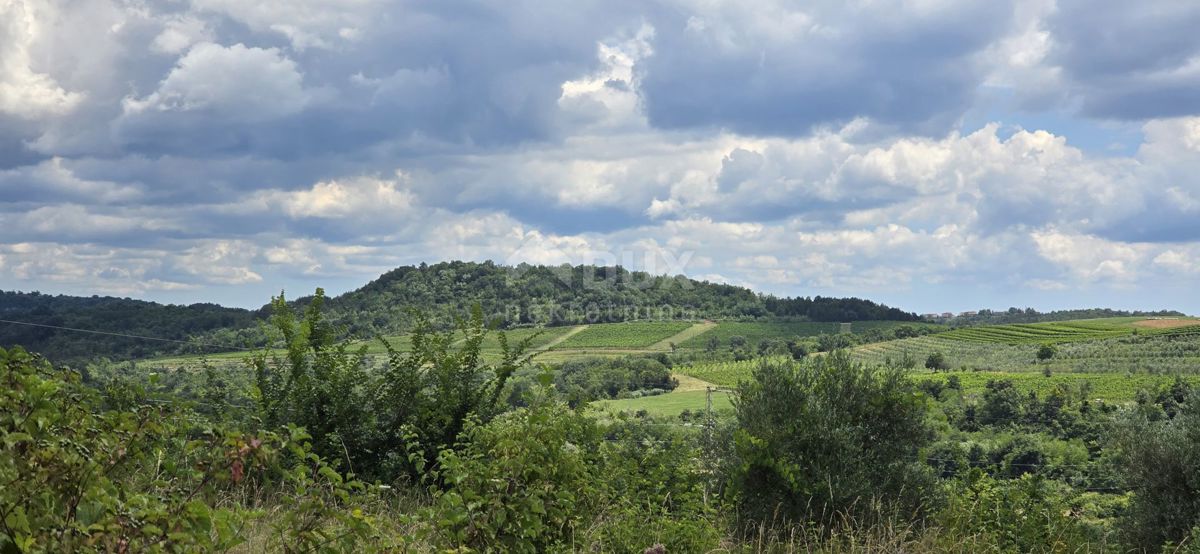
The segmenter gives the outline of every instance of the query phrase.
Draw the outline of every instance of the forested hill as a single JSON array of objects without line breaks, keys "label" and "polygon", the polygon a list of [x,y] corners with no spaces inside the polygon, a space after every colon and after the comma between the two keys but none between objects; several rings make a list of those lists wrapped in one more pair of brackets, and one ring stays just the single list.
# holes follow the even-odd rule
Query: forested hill
[{"label": "forested hill", "polygon": [[[328,300],[326,315],[350,336],[365,337],[404,331],[411,322],[411,312],[415,309],[446,325],[478,303],[489,317],[500,319],[503,326],[552,325],[649,319],[715,319],[781,317],[836,322],[871,320],[916,320],[918,316],[862,299],[810,298],[780,298],[761,295],[743,287],[629,271],[615,267],[577,266],[503,266],[492,263],[448,262],[430,265],[406,266],[388,272],[359,289]],[[119,298],[55,296],[35,293],[0,292],[0,319],[180,340],[190,339],[236,347],[259,345],[264,341],[259,324],[268,311],[226,308],[212,304],[181,306]],[[19,345],[63,362],[104,357],[118,360],[181,352],[198,353],[203,350],[167,343],[0,323],[0,347]],[[297,297],[312,291],[288,291],[293,304],[302,308],[310,297]]]},{"label": "forested hill", "polygon": [[[253,327],[264,312],[224,307],[215,304],[169,305],[126,298],[92,296],[83,297],[0,291],[0,320],[16,321],[48,326],[101,331],[114,334],[147,336],[177,340],[187,340],[197,336],[212,335],[220,330]],[[43,353],[58,363],[103,357],[118,359],[137,358],[181,350],[178,344],[105,334],[83,333],[47,327],[0,323],[0,349],[19,344],[29,351]]]},{"label": "forested hill", "polygon": [[754,318],[778,316],[834,322],[870,320],[917,320],[919,316],[862,299],[810,298],[779,298],[761,295],[747,288],[690,279],[682,276],[658,276],[617,267],[577,266],[503,266],[492,263],[450,262],[429,265],[398,267],[358,290],[334,298],[329,304],[331,316],[354,334],[361,335],[402,330],[409,318],[408,310],[415,307],[439,319],[462,313],[477,302],[488,315],[502,319],[506,326],[543,324],[552,325],[671,318]]}]

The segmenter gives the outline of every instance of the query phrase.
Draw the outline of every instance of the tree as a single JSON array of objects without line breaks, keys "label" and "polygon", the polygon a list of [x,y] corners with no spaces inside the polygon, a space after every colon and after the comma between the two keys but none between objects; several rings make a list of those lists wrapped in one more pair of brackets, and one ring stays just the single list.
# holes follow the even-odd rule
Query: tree
[{"label": "tree", "polygon": [[712,336],[707,339],[706,344],[705,350],[710,353],[716,352],[720,348],[721,344],[719,337]]},{"label": "tree", "polygon": [[1007,379],[989,380],[985,386],[982,405],[980,407],[978,417],[981,424],[988,425],[1004,425],[1017,422],[1021,419],[1024,408],[1024,399],[1011,380]]},{"label": "tree", "polygon": [[771,520],[777,516],[793,521],[830,520],[844,515],[868,517],[873,501],[898,514],[919,514],[935,487],[929,468],[917,463],[916,453],[934,437],[925,417],[925,400],[911,379],[901,370],[875,368],[853,363],[843,352],[802,361],[765,361],[754,370],[753,379],[742,383],[734,402],[737,423],[735,446],[738,462],[731,476],[736,505],[753,523]]},{"label": "tree", "polygon": [[935,351],[928,356],[925,362],[925,367],[934,371],[945,371],[951,369],[943,353],[939,351]]},{"label": "tree", "polygon": [[1039,361],[1051,360],[1056,354],[1056,348],[1051,344],[1047,343],[1041,345],[1037,351],[1036,356]]},{"label": "tree", "polygon": [[1200,525],[1200,498],[1196,493],[1200,485],[1200,395],[1193,394],[1175,418],[1151,421],[1140,414],[1132,413],[1119,425],[1115,442],[1119,454],[1120,468],[1127,484],[1134,493],[1132,502],[1121,524],[1131,548],[1140,551],[1160,551],[1167,542],[1178,544],[1189,538]]}]

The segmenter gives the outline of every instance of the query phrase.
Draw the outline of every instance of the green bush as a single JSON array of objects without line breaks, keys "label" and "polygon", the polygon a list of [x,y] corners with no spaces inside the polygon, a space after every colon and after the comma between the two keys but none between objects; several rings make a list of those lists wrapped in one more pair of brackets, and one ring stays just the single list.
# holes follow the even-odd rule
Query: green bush
[{"label": "green bush", "polygon": [[1200,525],[1200,445],[1200,395],[1193,395],[1172,420],[1151,421],[1133,412],[1120,424],[1115,440],[1120,468],[1127,486],[1134,492],[1133,500],[1122,526],[1130,546],[1141,550],[1158,551],[1167,543],[1178,544],[1191,537],[1193,528]]},{"label": "green bush", "polygon": [[803,362],[773,361],[755,368],[752,381],[743,382],[734,404],[738,428],[735,433],[737,464],[732,476],[731,493],[740,513],[752,523],[781,519],[798,522],[879,513],[879,504],[905,518],[920,516],[933,495],[933,473],[917,461],[917,452],[932,439],[932,431],[926,420],[926,402],[912,380],[898,370],[872,368],[852,363],[843,352]]},{"label": "green bush", "polygon": [[567,397],[569,404],[573,407],[592,400],[608,398],[616,398],[623,393],[648,390],[673,390],[677,384],[672,378],[670,368],[654,358],[640,357],[625,357],[621,358],[589,358],[567,361],[556,367],[555,384],[558,390]]},{"label": "green bush", "polygon": [[502,355],[494,362],[484,359],[481,346],[490,330],[477,306],[468,319],[458,319],[456,331],[436,332],[431,321],[414,312],[410,349],[403,351],[382,340],[387,356],[383,368],[368,368],[364,347],[352,352],[334,338],[337,334],[323,317],[324,292],[319,288],[299,320],[282,296],[273,299],[272,327],[286,347],[282,357],[268,350],[251,359],[257,378],[257,397],[263,419],[270,425],[292,424],[305,427],[312,433],[317,454],[328,460],[346,461],[345,469],[375,479],[393,481],[403,478],[414,481],[423,479],[443,449],[454,447],[469,418],[486,422],[508,407],[501,395],[510,377],[530,360],[526,354],[533,336],[511,346],[502,332],[498,336]]},{"label": "green bush", "polygon": [[487,424],[469,427],[464,434],[467,443],[461,451],[445,450],[439,459],[442,479],[448,488],[437,495],[436,522],[448,542],[481,550],[515,552],[538,552],[568,544],[580,526],[598,507],[594,505],[599,495],[584,453],[578,445],[591,431],[592,422],[557,403],[538,401],[531,406],[507,413]]},{"label": "green bush", "polygon": [[279,510],[275,546],[293,551],[352,550],[379,543],[369,519],[351,509],[351,492],[360,493],[367,487],[338,474],[310,451],[306,433],[293,427],[282,433],[246,433],[207,425],[191,411],[169,405],[135,404],[123,410],[101,410],[99,394],[81,384],[78,373],[57,369],[20,349],[0,352],[0,483],[0,551],[211,551],[228,549],[243,542],[245,525],[261,513],[232,498],[263,498],[287,486],[290,501]]},{"label": "green bush", "polygon": [[1074,495],[1065,485],[1033,475],[1024,475],[1019,480],[995,480],[978,469],[973,469],[960,481],[953,484],[947,505],[938,514],[939,523],[944,527],[947,537],[974,537],[972,551],[1015,552],[1073,552],[1084,550],[1092,542],[1102,543],[1103,537],[1094,536],[1077,520],[1070,517],[1069,503]]}]

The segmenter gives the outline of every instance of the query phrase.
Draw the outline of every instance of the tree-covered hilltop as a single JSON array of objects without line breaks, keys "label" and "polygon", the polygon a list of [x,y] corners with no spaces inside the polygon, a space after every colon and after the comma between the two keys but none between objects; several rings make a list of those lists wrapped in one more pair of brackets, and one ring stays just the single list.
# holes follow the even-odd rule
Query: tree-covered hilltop
[{"label": "tree-covered hilltop", "polygon": [[[617,267],[518,265],[453,261],[428,265],[398,267],[356,290],[328,299],[327,316],[342,335],[365,338],[408,331],[416,311],[424,314],[440,328],[452,327],[455,318],[478,304],[489,319],[505,327],[677,319],[753,319],[779,317],[828,322],[875,320],[917,321],[917,315],[866,300],[815,297],[781,298],[759,294],[743,287],[690,279],[683,276],[658,276]],[[231,347],[261,346],[265,338],[260,328],[268,309],[248,310],[222,307],[214,304],[172,305],[113,297],[77,297],[0,291],[0,319],[108,332],[204,342]],[[41,352],[60,364],[103,357],[120,360],[179,353],[199,354],[206,350],[172,343],[0,323],[0,347],[19,345],[29,350]],[[306,307],[313,297],[304,297],[292,302],[295,307]]]},{"label": "tree-covered hilltop", "polygon": [[255,327],[262,316],[259,312],[204,303],[187,306],[162,304],[126,298],[92,296],[88,297],[0,291],[0,320],[16,321],[53,327],[0,323],[0,347],[20,345],[30,350],[44,352],[58,363],[104,357],[119,359],[137,358],[181,351],[178,344],[105,334],[85,333],[63,330],[56,327],[92,330],[123,335],[136,335],[184,341],[202,335],[212,336],[219,330]]},{"label": "tree-covered hilltop", "polygon": [[583,265],[544,266],[536,265],[501,266],[490,262],[453,262],[396,268],[361,288],[331,300],[329,314],[353,334],[364,335],[405,329],[413,307],[440,321],[465,311],[478,302],[489,316],[500,319],[505,326],[617,322],[642,319],[724,319],[783,317],[830,322],[877,320],[918,321],[918,315],[857,298],[843,299],[816,297],[780,298],[762,295],[743,287],[691,279],[683,276],[661,276],[614,267]]}]

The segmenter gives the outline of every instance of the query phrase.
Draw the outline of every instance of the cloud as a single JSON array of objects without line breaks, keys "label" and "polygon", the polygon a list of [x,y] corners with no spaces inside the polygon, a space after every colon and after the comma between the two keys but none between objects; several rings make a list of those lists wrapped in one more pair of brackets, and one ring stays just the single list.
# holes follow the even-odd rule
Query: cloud
[{"label": "cloud", "polygon": [[1046,23],[1051,35],[1051,48],[1046,57],[1050,65],[1060,70],[1067,92],[1087,115],[1119,119],[1142,119],[1193,115],[1200,111],[1200,99],[1194,92],[1200,84],[1200,36],[1194,31],[1200,24],[1200,6],[1189,2],[1164,2],[1151,5],[1122,2],[1105,2],[1102,6],[1088,0],[1062,0]]},{"label": "cloud", "polygon": [[708,126],[748,134],[802,136],[821,126],[840,126],[862,117],[905,130],[941,135],[969,106],[975,90],[985,80],[987,69],[978,62],[983,49],[1009,31],[1014,17],[1008,2],[924,3],[892,1],[861,3],[818,2],[801,6],[790,2],[762,1],[749,5],[731,2],[684,2],[669,3],[652,19],[655,29],[654,54],[638,66],[649,119],[656,127],[677,128]]},{"label": "cloud", "polygon": [[1138,272],[1147,255],[1148,247],[1144,245],[1117,243],[1088,235],[1066,233],[1051,229],[1035,232],[1031,235],[1036,246],[1038,254],[1044,258],[1062,267],[1063,271],[1085,282],[1101,280],[1110,280],[1120,282],[1130,282],[1138,277]]},{"label": "cloud", "polygon": [[37,2],[26,0],[10,0],[0,5],[0,112],[26,118],[62,115],[75,108],[84,98],[84,93],[65,90],[50,75],[34,70],[30,49],[44,31],[41,10]]},{"label": "cloud", "polygon": [[311,189],[283,194],[281,199],[286,212],[293,217],[339,218],[350,217],[358,218],[374,214],[396,216],[412,207],[413,195],[400,187],[399,182],[404,176],[400,173],[395,180],[390,180],[368,177],[361,177],[340,181],[326,181],[315,184]]},{"label": "cloud", "polygon": [[205,116],[254,123],[297,113],[312,100],[312,94],[304,90],[303,77],[295,62],[285,57],[279,50],[248,47],[239,43],[228,47],[206,42],[194,46],[180,59],[155,92],[144,98],[127,98],[123,105],[126,118],[148,113],[199,112]]},{"label": "cloud", "polygon": [[308,48],[334,49],[344,42],[353,41],[361,32],[361,27],[369,23],[373,13],[386,6],[388,2],[373,0],[304,0],[285,4],[250,2],[235,0],[195,0],[191,3],[201,11],[220,14],[260,32],[277,33],[287,38],[293,48],[300,50]]}]

